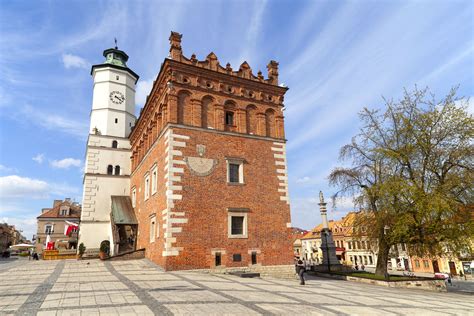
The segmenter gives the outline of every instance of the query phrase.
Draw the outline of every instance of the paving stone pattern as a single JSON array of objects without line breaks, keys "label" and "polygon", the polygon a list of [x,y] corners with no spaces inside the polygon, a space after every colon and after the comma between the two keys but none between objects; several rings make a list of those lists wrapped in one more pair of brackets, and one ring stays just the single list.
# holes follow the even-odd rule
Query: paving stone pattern
[{"label": "paving stone pattern", "polygon": [[57,261],[33,261],[11,266],[0,271],[0,314],[36,315],[239,315],[275,314],[280,315],[470,315],[474,315],[474,301],[470,295],[447,293],[435,293],[415,290],[388,288],[372,285],[317,278],[309,279],[306,286],[300,286],[297,280],[269,279],[247,279],[229,275],[217,275],[195,272],[166,272],[146,259],[140,260],[104,262],[98,260],[82,261],[71,260]]}]

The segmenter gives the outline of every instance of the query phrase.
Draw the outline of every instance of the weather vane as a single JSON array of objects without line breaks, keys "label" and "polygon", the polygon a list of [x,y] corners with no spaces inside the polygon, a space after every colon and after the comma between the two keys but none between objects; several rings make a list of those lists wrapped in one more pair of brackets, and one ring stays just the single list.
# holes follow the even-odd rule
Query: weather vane
[{"label": "weather vane", "polygon": [[118,49],[117,40],[118,39],[114,38],[115,45],[115,49]]}]

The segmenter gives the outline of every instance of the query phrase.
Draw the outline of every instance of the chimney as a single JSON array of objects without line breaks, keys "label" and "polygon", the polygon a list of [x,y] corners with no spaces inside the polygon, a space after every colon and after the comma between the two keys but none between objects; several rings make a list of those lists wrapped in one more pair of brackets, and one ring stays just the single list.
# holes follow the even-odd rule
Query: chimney
[{"label": "chimney", "polygon": [[174,60],[180,61],[182,54],[181,41],[182,35],[176,32],[172,31],[170,37],[169,36],[170,46],[170,58]]},{"label": "chimney", "polygon": [[267,66],[268,72],[268,82],[275,85],[278,85],[278,67],[279,63],[273,60],[271,60]]}]

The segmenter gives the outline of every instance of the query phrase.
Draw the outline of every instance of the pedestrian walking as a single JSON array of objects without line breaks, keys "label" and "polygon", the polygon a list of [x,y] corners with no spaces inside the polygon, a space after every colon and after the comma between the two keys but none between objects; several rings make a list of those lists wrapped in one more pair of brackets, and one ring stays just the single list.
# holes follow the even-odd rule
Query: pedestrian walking
[{"label": "pedestrian walking", "polygon": [[363,263],[362,266],[360,268],[363,272],[365,269],[365,267]]},{"label": "pedestrian walking", "polygon": [[295,269],[300,279],[300,285],[305,285],[304,274],[305,270],[304,261],[299,258],[298,258],[295,265]]}]

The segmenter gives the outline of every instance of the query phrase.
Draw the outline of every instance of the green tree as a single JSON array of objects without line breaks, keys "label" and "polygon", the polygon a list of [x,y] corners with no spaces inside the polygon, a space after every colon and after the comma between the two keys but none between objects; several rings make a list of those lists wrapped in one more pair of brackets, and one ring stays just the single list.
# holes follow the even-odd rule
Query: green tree
[{"label": "green tree", "polygon": [[474,118],[467,110],[468,100],[456,97],[457,88],[453,88],[445,98],[439,101],[426,89],[420,90],[416,87],[413,92],[405,91],[403,98],[396,102],[384,99],[385,105],[383,110],[371,110],[364,108],[359,115],[363,126],[350,143],[341,148],[340,155],[341,161],[350,162],[347,166],[334,168],[329,177],[330,183],[338,187],[339,191],[334,196],[335,200],[342,196],[352,196],[361,210],[355,221],[355,233],[364,234],[371,238],[378,249],[376,275],[385,275],[391,246],[403,243],[407,245],[410,254],[420,256],[428,255],[433,256],[441,255],[447,251],[455,253],[469,248],[474,234],[474,227],[472,218],[474,171]]}]

